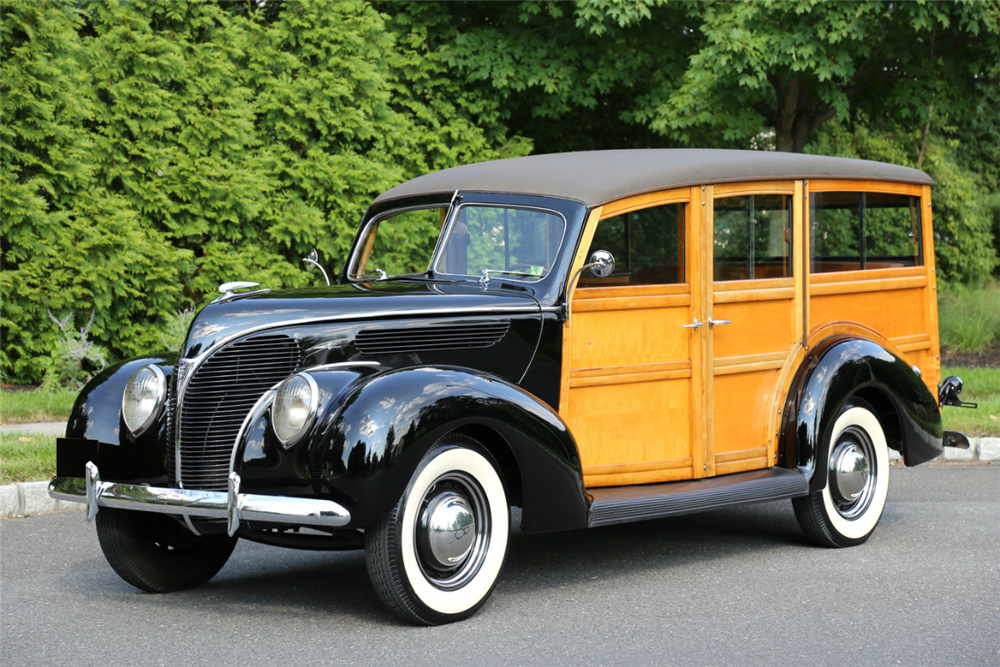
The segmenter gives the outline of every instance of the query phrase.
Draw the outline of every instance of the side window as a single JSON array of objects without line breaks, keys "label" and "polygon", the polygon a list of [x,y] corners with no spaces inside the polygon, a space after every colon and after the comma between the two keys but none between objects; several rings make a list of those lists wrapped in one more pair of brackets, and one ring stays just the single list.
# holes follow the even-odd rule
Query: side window
[{"label": "side window", "polygon": [[580,287],[590,287],[627,284],[636,285],[684,283],[685,279],[684,264],[684,245],[685,203],[657,206],[621,214],[600,221],[587,256],[598,250],[607,250],[615,256],[616,268],[614,275],[602,279],[591,277],[580,278]]},{"label": "side window", "polygon": [[919,197],[893,194],[857,192],[821,192],[810,194],[810,221],[811,272],[816,273],[914,266],[922,264],[920,231],[921,225]]},{"label": "side window", "polygon": [[721,281],[790,277],[792,273],[791,249],[792,243],[791,225],[792,221],[791,197],[786,195],[752,195],[718,198],[714,202],[714,281]]}]

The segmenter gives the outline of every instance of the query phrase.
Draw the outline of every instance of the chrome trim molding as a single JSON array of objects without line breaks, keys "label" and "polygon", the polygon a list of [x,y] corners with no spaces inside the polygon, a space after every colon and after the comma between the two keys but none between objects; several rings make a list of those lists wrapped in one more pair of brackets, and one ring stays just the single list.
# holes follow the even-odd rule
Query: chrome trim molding
[{"label": "chrome trim molding", "polygon": [[261,396],[247,415],[242,424],[233,445],[231,452],[229,469],[231,476],[236,468],[236,457],[240,443],[244,438],[248,429],[262,416],[271,405],[276,395],[277,388],[282,383],[277,383]]},{"label": "chrome trim molding", "polygon": [[[213,353],[222,347],[238,339],[271,329],[346,321],[358,321],[358,314],[353,312],[333,316],[317,318],[280,321],[243,329],[221,339],[196,357],[179,359],[178,365],[186,365],[186,371],[178,376],[175,410],[179,413],[187,387],[199,366]],[[459,308],[447,308],[379,311],[365,314],[363,319],[403,318],[411,316],[429,317],[440,316],[511,314],[538,314],[542,312],[560,312],[558,307],[541,308],[535,303],[524,306],[507,306]]]},{"label": "chrome trim molding", "polygon": [[299,373],[308,373],[335,370],[360,366],[373,367],[378,367],[382,366],[381,362],[371,361],[349,361],[347,362],[340,362],[323,364],[302,369]]},{"label": "chrome trim molding", "polygon": [[87,479],[56,477],[49,483],[48,491],[50,496],[59,500],[87,503],[87,519],[92,519],[98,512],[100,507],[106,507],[183,516],[227,520],[230,535],[235,534],[241,521],[263,521],[308,526],[343,527],[351,520],[349,511],[338,503],[327,500],[239,493],[239,475],[231,472],[229,493],[153,487],[100,481],[97,465],[87,462]]}]

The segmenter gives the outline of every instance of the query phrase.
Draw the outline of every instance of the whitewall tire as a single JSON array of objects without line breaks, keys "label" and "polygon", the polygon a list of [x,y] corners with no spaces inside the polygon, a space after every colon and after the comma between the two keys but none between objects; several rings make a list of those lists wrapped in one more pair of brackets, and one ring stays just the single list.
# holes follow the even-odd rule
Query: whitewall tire
[{"label": "whitewall tire", "polygon": [[886,501],[890,468],[887,445],[883,429],[871,406],[856,399],[848,403],[834,421],[829,441],[827,482],[822,490],[805,497],[793,499],[793,504],[798,521],[809,538],[822,546],[843,547],[861,544],[872,534],[881,517]]},{"label": "whitewall tire", "polygon": [[424,457],[394,509],[375,525],[365,531],[366,562],[373,585],[387,607],[407,620],[420,624],[435,625],[461,620],[475,613],[491,594],[505,560],[509,539],[509,512],[504,485],[492,456],[478,443],[467,437],[448,436],[435,445]]}]

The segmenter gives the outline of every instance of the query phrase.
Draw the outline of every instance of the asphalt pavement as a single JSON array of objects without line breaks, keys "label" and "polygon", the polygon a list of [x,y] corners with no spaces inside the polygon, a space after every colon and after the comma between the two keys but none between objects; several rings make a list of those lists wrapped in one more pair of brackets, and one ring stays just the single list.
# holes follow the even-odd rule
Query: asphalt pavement
[{"label": "asphalt pavement", "polygon": [[893,468],[887,507],[877,531],[866,544],[848,549],[822,549],[806,544],[787,501],[634,524],[554,534],[513,534],[508,560],[494,595],[480,613],[465,622],[436,628],[408,627],[383,609],[368,581],[362,553],[301,552],[240,542],[230,562],[208,585],[196,590],[166,595],[145,594],[121,581],[103,559],[93,527],[76,511],[0,520],[0,665],[351,665],[667,665],[726,666],[1000,665],[1000,465],[941,464],[911,469]]}]

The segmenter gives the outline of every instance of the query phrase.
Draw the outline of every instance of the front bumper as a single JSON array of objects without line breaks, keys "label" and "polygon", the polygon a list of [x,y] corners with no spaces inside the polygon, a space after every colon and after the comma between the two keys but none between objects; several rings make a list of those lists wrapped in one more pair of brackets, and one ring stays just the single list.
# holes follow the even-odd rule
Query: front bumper
[{"label": "front bumper", "polygon": [[201,518],[226,519],[228,535],[233,536],[237,531],[242,520],[335,528],[346,526],[351,520],[349,511],[337,503],[329,500],[248,494],[240,494],[240,479],[238,473],[230,472],[228,493],[154,487],[101,481],[97,467],[93,462],[86,462],[86,478],[68,477],[56,477],[49,483],[48,492],[51,497],[61,500],[86,503],[88,521],[93,519],[101,507],[106,507]]}]

